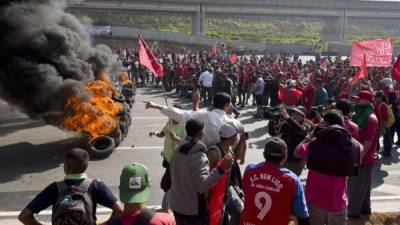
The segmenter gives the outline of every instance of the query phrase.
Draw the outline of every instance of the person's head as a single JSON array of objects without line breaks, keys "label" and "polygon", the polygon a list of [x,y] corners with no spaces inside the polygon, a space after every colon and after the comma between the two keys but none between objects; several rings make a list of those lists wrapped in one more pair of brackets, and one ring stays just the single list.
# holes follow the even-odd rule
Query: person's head
[{"label": "person's head", "polygon": [[214,104],[213,102],[214,108],[222,110],[226,112],[228,112],[230,107],[231,99],[231,97],[226,93],[218,92],[214,97]]},{"label": "person's head", "polygon": [[120,193],[120,200],[125,204],[143,204],[148,201],[150,194],[150,181],[149,174],[147,169],[144,165],[137,163],[125,166],[122,171],[120,178],[120,183],[119,187]]},{"label": "person's head", "polygon": [[358,95],[352,97],[352,98],[358,106],[359,105],[366,105],[370,104],[374,102],[374,98],[373,94],[369,91],[360,91]]},{"label": "person's head", "polygon": [[77,148],[73,148],[68,151],[65,156],[64,166],[64,170],[65,174],[77,174],[84,173],[88,167],[89,155],[85,150]]},{"label": "person's head", "polygon": [[287,156],[287,147],[284,141],[281,139],[277,137],[271,137],[267,139],[264,150],[263,154],[266,161],[270,161],[280,165],[286,160]]},{"label": "person's head", "polygon": [[201,121],[195,119],[192,119],[188,120],[185,126],[186,132],[189,137],[195,138],[199,140],[203,138],[204,134],[204,123]]},{"label": "person's head", "polygon": [[220,136],[220,142],[223,143],[227,143],[229,147],[230,146],[234,145],[237,139],[237,131],[235,127],[231,124],[227,123],[221,127],[219,132]]},{"label": "person's head", "polygon": [[328,111],[323,115],[323,122],[325,126],[338,125],[343,127],[344,125],[343,117],[340,111],[338,110],[332,109]]},{"label": "person's head", "polygon": [[303,123],[306,116],[306,110],[303,106],[299,106],[297,107],[292,109],[292,112],[291,117],[297,122],[301,124],[302,123]]},{"label": "person's head", "polygon": [[384,102],[386,102],[386,98],[385,93],[381,90],[377,91],[375,93],[375,103],[379,103],[377,104]]},{"label": "person's head", "polygon": [[322,87],[322,79],[318,78],[316,80],[315,78],[314,85],[317,90],[318,89]]},{"label": "person's head", "polygon": [[324,106],[326,110],[329,110],[334,108],[334,100],[332,98],[328,98],[325,103],[325,106]]},{"label": "person's head", "polygon": [[342,114],[342,115],[346,116],[350,116],[350,115],[352,112],[352,105],[350,101],[346,99],[339,99],[336,104],[336,109],[340,110]]}]

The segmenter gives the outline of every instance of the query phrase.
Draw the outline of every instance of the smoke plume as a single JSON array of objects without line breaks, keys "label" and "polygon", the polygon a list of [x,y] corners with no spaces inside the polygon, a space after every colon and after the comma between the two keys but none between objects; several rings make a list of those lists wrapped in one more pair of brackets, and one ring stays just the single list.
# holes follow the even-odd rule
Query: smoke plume
[{"label": "smoke plume", "polygon": [[64,107],[67,99],[71,96],[75,96],[82,101],[89,101],[90,97],[82,83],[94,80],[97,73],[110,65],[110,58],[111,52],[109,48],[103,45],[92,47],[90,43],[90,38],[77,18],[63,11],[66,2],[58,0],[43,0],[7,1],[2,0],[0,6],[0,97],[21,110],[32,118],[41,118],[50,124],[58,126],[65,116],[66,111]]}]

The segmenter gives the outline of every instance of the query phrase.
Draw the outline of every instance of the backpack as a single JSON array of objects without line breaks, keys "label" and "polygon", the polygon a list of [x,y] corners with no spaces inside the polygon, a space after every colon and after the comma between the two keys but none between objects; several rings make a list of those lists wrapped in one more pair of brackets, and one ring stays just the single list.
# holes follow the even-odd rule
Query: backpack
[{"label": "backpack", "polygon": [[384,122],[386,124],[384,124],[386,128],[390,128],[394,123],[395,121],[395,117],[391,106],[389,105],[385,106],[387,107],[388,116],[388,120]]},{"label": "backpack", "polygon": [[56,183],[58,196],[56,202],[53,207],[52,214],[52,225],[95,225],[95,221],[93,213],[93,202],[88,190],[93,180],[91,179],[84,179],[80,185],[73,185],[69,186],[63,181]]},{"label": "backpack", "polygon": [[360,146],[356,141],[352,139],[351,135],[348,130],[338,125],[331,125],[318,131],[315,135],[315,138],[310,142],[308,146],[307,165],[308,169],[317,171],[328,175],[344,177],[349,176],[356,176],[359,174],[360,164]]},{"label": "backpack", "polygon": [[[155,214],[154,212],[148,209],[144,209],[135,219],[132,223],[131,225],[148,225],[154,216]],[[106,221],[106,225],[123,225],[123,224],[120,218],[113,218],[115,219],[110,219],[107,223]]]}]

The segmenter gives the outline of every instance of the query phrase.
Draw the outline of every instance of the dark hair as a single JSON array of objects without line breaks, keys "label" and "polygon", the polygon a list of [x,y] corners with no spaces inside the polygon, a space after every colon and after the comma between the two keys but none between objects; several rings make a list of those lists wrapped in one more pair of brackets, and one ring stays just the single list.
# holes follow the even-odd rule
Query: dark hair
[{"label": "dark hair", "polygon": [[285,142],[281,139],[277,137],[271,137],[267,139],[265,146],[263,155],[264,155],[265,160],[274,162],[275,163],[279,164],[285,159],[287,152],[287,146]]},{"label": "dark hair", "polygon": [[228,106],[231,102],[231,97],[226,93],[218,92],[214,97],[214,102],[213,104],[215,109],[220,109],[222,110],[228,103]]},{"label": "dark hair", "polygon": [[330,125],[339,125],[343,127],[344,125],[344,123],[341,112],[338,110],[332,109],[325,113],[323,116],[324,121]]},{"label": "dark hair", "polygon": [[74,174],[84,173],[88,167],[89,155],[85,150],[77,148],[73,148],[68,151],[65,156],[65,163],[66,163],[70,166],[68,167],[72,170],[70,172]]},{"label": "dark hair", "polygon": [[322,79],[318,78],[313,82],[315,83],[313,84],[322,85],[323,81],[322,83]]},{"label": "dark hair", "polygon": [[192,119],[188,120],[185,126],[186,132],[189,137],[193,137],[197,134],[202,131],[204,127],[204,123],[201,121],[195,119]]},{"label": "dark hair", "polygon": [[350,101],[346,99],[339,99],[336,104],[336,108],[341,111],[343,115],[350,115],[348,114],[352,112],[352,107],[353,107]]}]

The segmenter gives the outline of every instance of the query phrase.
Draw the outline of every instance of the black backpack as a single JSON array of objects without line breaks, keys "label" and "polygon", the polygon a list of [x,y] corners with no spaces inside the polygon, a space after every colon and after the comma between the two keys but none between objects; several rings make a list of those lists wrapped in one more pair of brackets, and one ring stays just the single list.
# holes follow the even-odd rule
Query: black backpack
[{"label": "black backpack", "polygon": [[331,125],[317,132],[314,139],[310,142],[308,148],[307,165],[308,169],[314,170],[326,174],[333,176],[354,176],[358,175],[360,166],[360,146],[354,141],[352,139],[351,135],[348,130],[338,125]]},{"label": "black backpack", "polygon": [[63,181],[56,183],[58,196],[56,202],[53,207],[52,212],[52,225],[95,225],[95,221],[93,213],[93,202],[88,190],[93,180],[91,179],[84,179],[80,185],[73,185],[69,186]]}]

